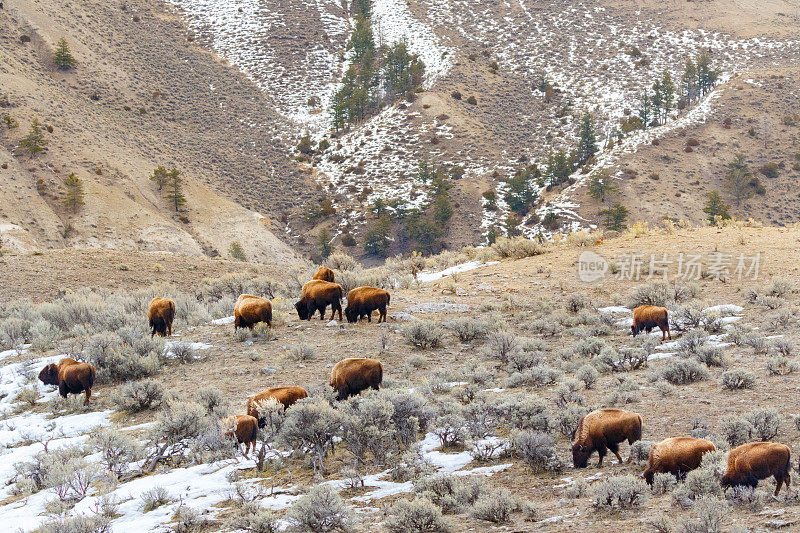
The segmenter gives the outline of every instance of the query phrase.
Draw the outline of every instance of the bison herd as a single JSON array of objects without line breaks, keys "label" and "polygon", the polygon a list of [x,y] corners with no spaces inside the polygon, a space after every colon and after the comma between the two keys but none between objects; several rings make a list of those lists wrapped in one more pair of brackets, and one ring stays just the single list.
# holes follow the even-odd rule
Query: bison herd
[{"label": "bison herd", "polygon": [[[601,409],[587,414],[579,421],[572,450],[574,468],[585,468],[591,455],[596,451],[599,457],[598,467],[602,467],[603,460],[609,449],[622,464],[618,446],[625,441],[632,444],[642,438],[642,418],[639,414],[617,409]],[[740,486],[755,487],[760,480],[773,476],[777,482],[776,497],[783,483],[789,491],[790,450],[786,445],[770,442],[753,442],[734,448],[729,454],[726,472],[721,480],[723,487]],[[680,479],[701,465],[703,454],[717,449],[709,440],[687,437],[671,437],[653,445],[642,477],[651,485],[656,473],[669,473]],[[274,400],[287,409],[299,400],[308,397],[305,388],[297,386],[280,386],[268,388],[248,398],[245,408],[247,415],[235,415],[223,421],[231,428],[226,434],[245,446],[244,457],[254,448],[258,429],[266,422],[258,416],[263,401]],[[332,369],[329,382],[340,402],[369,388],[378,390],[384,377],[381,361],[365,358],[348,358],[337,363]],[[296,302],[295,308],[301,320],[310,320],[318,310],[323,321],[328,304],[333,318],[337,310],[342,321],[342,287],[335,283],[334,271],[321,266],[311,281],[303,285],[300,300]],[[85,393],[84,405],[88,405],[95,376],[95,368],[90,364],[64,358],[57,364],[49,364],[40,371],[39,379],[45,384],[58,386],[60,395]],[[390,296],[386,290],[372,287],[359,287],[349,291],[344,315],[351,324],[366,316],[369,322],[375,309],[380,312],[378,322],[385,322]],[[268,299],[243,293],[237,300],[234,311],[234,328],[252,328],[260,321],[272,327],[272,305]],[[633,310],[632,335],[659,327],[663,339],[670,335],[666,308],[644,305]],[[157,297],[152,300],[147,311],[151,335],[170,336],[176,307],[171,299]]]}]

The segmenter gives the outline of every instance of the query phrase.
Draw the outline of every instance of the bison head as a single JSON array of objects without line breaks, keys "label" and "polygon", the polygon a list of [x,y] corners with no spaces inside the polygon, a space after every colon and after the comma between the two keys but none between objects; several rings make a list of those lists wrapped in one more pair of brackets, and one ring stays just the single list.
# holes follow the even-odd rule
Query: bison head
[{"label": "bison head", "polygon": [[592,452],[591,448],[580,444],[576,444],[572,446],[573,460],[573,464],[575,468],[587,468],[589,458]]},{"label": "bison head", "polygon": [[349,323],[353,323],[357,322],[358,318],[358,314],[355,309],[354,310],[352,307],[349,307],[345,308],[344,313]]},{"label": "bison head", "polygon": [[298,315],[301,320],[310,320],[313,314],[313,308],[311,303],[301,300],[295,303],[295,308],[297,311]]},{"label": "bison head", "polygon": [[631,326],[632,334],[634,337],[639,333],[640,329],[635,324]]},{"label": "bison head", "polygon": [[51,363],[44,367],[40,372],[38,378],[41,382],[47,385],[58,385],[58,368],[56,364]]}]

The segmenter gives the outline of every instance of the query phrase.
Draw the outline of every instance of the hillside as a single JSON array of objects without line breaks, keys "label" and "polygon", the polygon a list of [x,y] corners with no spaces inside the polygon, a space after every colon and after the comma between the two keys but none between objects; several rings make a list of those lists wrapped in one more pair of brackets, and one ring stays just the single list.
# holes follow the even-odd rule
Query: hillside
[{"label": "hillside", "polygon": [[[799,229],[737,226],[628,234],[593,245],[576,239],[535,249],[520,242],[508,250],[530,258],[502,259],[499,246],[470,257],[440,256],[413,283],[403,265],[388,272],[335,267],[338,281],[349,286],[372,278],[392,292],[388,323],[298,322],[292,304],[300,288],[296,280],[269,275],[286,286],[273,296],[274,327],[235,333],[229,315],[238,289],[221,280],[193,291],[143,284],[109,292],[73,291],[40,306],[7,305],[0,315],[0,329],[4,334],[15,320],[34,320],[33,346],[1,352],[0,438],[7,457],[34,465],[44,445],[63,458],[88,445],[85,462],[69,463],[94,480],[87,492],[74,496],[69,488],[60,504],[58,484],[32,485],[4,465],[0,511],[25,532],[52,521],[59,504],[67,517],[81,515],[115,530],[233,531],[258,524],[309,530],[300,520],[315,513],[347,521],[352,527],[388,532],[402,517],[403,501],[430,498],[452,532],[500,527],[515,530],[655,531],[653,524],[688,528],[713,518],[721,531],[754,531],[797,524],[796,489],[772,499],[773,479],[761,482],[758,489],[721,492],[718,482],[729,447],[762,436],[798,450],[798,432],[793,421],[797,400],[797,265],[793,259],[800,237]],[[220,441],[215,420],[229,413],[242,413],[247,396],[269,386],[302,385],[313,397],[289,408],[279,439],[269,429],[261,436],[270,447],[265,468]],[[571,437],[578,416],[600,406],[639,412],[643,419],[642,443],[621,444],[622,465],[610,453],[600,469],[594,454],[586,470],[572,468]],[[679,485],[662,480],[656,492],[626,476],[640,477],[652,442],[686,433],[711,440],[721,451]],[[146,333],[144,307],[150,294],[170,295],[180,303],[174,336],[167,343],[134,341],[165,358],[132,385],[121,377],[135,369],[103,356],[110,349],[123,361],[137,358],[127,340]],[[44,364],[60,358],[64,350],[102,366],[89,408],[55,398],[53,389],[26,378]],[[329,406],[325,390],[332,364],[348,356],[375,356],[384,364],[383,390]],[[661,341],[661,331],[630,337],[630,307],[645,298],[663,299],[669,308],[672,340]],[[311,449],[282,440],[301,419],[309,435],[337,415],[348,430],[331,425],[335,444],[323,457],[324,470],[313,474]],[[624,257],[665,257],[677,261],[669,267],[668,285],[626,274]],[[584,252],[595,252],[617,266],[600,282],[586,283],[577,278],[576,265]],[[609,511],[596,506],[607,483],[628,483],[636,497],[632,506]],[[182,440],[152,474],[141,474],[158,447],[159,431],[171,427]],[[408,455],[394,437],[408,419],[390,417],[405,408],[422,424],[409,430],[420,451]],[[158,405],[130,407],[136,385],[163,389],[170,410]],[[679,254],[698,254],[706,275],[681,279],[677,271]],[[91,464],[107,465],[103,450],[118,450],[122,459],[110,484]],[[739,277],[734,270],[740,255],[759,258],[758,270]],[[729,254],[732,268],[715,279],[713,253]],[[117,440],[109,446],[86,433],[102,433],[97,426],[116,428]],[[81,309],[70,332],[57,328],[58,316]],[[266,281],[249,275],[242,290],[259,292]],[[317,406],[319,418],[301,418],[302,405]],[[52,321],[55,346],[47,347],[44,323]],[[335,495],[319,496],[314,487],[330,487]],[[83,320],[97,324],[91,335],[82,329]],[[439,437],[450,434],[456,443],[443,447]],[[455,262],[454,275],[435,275]],[[110,304],[124,309],[106,320]],[[177,422],[197,415],[196,425]],[[676,367],[693,369],[685,377]]]}]

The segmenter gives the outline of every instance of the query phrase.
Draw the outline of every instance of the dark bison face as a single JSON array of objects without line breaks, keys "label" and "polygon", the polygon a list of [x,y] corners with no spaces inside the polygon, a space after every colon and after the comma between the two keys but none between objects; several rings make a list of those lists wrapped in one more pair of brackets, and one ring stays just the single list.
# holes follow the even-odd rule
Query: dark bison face
[{"label": "dark bison face", "polygon": [[349,323],[353,323],[357,322],[358,318],[358,313],[353,308],[349,307],[347,307],[344,311],[344,313]]},{"label": "dark bison face", "polygon": [[301,320],[310,320],[314,312],[312,304],[309,302],[304,302],[303,300],[299,300],[295,305],[298,315]]},{"label": "dark bison face", "polygon": [[589,458],[591,454],[591,450],[588,448],[579,444],[575,444],[572,448],[573,458],[573,464],[575,468],[586,468],[588,463]]},{"label": "dark bison face", "polygon": [[38,378],[43,383],[47,385],[58,385],[58,369],[56,364],[51,363],[44,367],[40,372]]},{"label": "dark bison face", "polygon": [[632,325],[631,328],[632,332],[632,336],[636,337],[635,336],[639,333],[639,330],[636,325]]}]

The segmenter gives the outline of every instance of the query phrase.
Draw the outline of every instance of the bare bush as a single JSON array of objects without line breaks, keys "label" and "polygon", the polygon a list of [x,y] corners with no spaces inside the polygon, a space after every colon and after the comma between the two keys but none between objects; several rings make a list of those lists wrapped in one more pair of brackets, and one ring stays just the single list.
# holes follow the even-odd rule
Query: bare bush
[{"label": "bare bush", "polygon": [[321,398],[304,399],[297,402],[287,412],[278,436],[278,440],[297,450],[302,450],[311,456],[313,468],[315,472],[319,469],[324,473],[325,469],[324,459],[332,449],[334,437],[339,435],[341,424],[341,413],[332,407],[325,399]]},{"label": "bare bush", "polygon": [[443,517],[441,509],[426,498],[416,498],[411,501],[401,500],[394,504],[391,509],[389,518],[385,522],[385,527],[391,533],[446,533],[451,530],[450,526]]},{"label": "bare bush", "polygon": [[197,392],[197,402],[205,408],[206,412],[210,415],[216,415],[221,414],[222,408],[224,404],[224,397],[222,391],[213,385],[209,385],[200,388]]},{"label": "bare bush", "polygon": [[694,507],[692,518],[679,520],[675,529],[675,533],[721,533],[723,524],[730,511],[730,505],[723,500],[713,497],[704,497],[698,499]]},{"label": "bare bush", "polygon": [[640,478],[629,475],[625,476],[617,476],[611,477],[599,483],[593,491],[594,504],[596,509],[609,512],[623,510],[639,508],[648,500],[648,488],[645,482]]},{"label": "bare bush", "polygon": [[403,336],[407,343],[420,349],[425,350],[440,347],[443,343],[443,332],[440,326],[432,322],[417,320],[404,327],[402,331]]},{"label": "bare bush", "polygon": [[535,472],[552,471],[559,471],[563,466],[562,461],[558,458],[555,447],[555,439],[548,434],[534,431],[523,431],[514,435],[512,439],[512,450],[517,455]]},{"label": "bare bush", "polygon": [[251,502],[245,502],[226,522],[226,528],[231,530],[244,531],[248,533],[278,533],[280,530],[280,522],[273,512],[265,509],[257,503]]},{"label": "bare bush", "polygon": [[745,415],[744,418],[751,426],[751,438],[755,440],[764,441],[771,441],[776,438],[779,432],[782,420],[780,415],[777,410],[771,409],[757,409]]},{"label": "bare bush", "polygon": [[307,494],[299,499],[290,509],[287,515],[287,519],[292,526],[301,531],[321,532],[342,531],[347,531],[352,523],[351,513],[337,492],[331,487],[327,485],[318,485],[311,488]]},{"label": "bare bush", "polygon": [[661,377],[667,381],[675,385],[681,385],[704,380],[709,378],[709,373],[707,369],[696,361],[691,359],[685,360],[669,360],[661,370]]},{"label": "bare bush", "polygon": [[726,371],[721,376],[721,383],[724,388],[730,390],[751,389],[755,386],[756,375],[746,369],[738,368]]},{"label": "bare bush", "polygon": [[166,489],[161,486],[154,486],[141,494],[140,499],[140,507],[142,511],[146,513],[164,505],[172,501]]},{"label": "bare bush", "polygon": [[109,518],[96,515],[88,517],[81,515],[76,516],[62,516],[45,520],[37,531],[40,533],[110,533],[112,529]]},{"label": "bare bush", "polygon": [[96,452],[100,454],[102,466],[119,478],[129,471],[131,464],[143,458],[143,449],[139,442],[129,435],[107,427],[100,427],[93,431],[89,439],[89,443]]},{"label": "bare bush", "polygon": [[472,511],[472,515],[476,518],[499,524],[508,523],[511,521],[511,514],[520,509],[520,502],[511,492],[504,488],[485,493],[475,502]]},{"label": "bare bush", "polygon": [[134,382],[128,382],[118,389],[112,397],[112,401],[118,410],[133,413],[151,409],[160,405],[164,397],[164,387],[160,382],[150,379]]},{"label": "bare bush", "polygon": [[289,358],[294,361],[299,361],[303,362],[308,361],[315,359],[317,355],[316,350],[313,346],[306,344],[299,344],[291,347],[288,354]]}]

